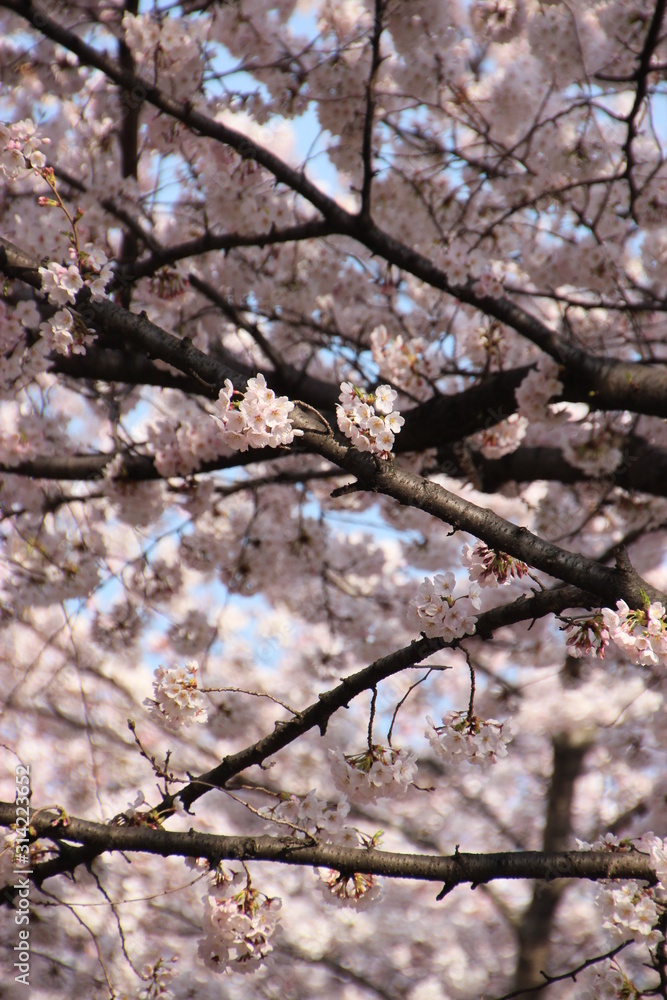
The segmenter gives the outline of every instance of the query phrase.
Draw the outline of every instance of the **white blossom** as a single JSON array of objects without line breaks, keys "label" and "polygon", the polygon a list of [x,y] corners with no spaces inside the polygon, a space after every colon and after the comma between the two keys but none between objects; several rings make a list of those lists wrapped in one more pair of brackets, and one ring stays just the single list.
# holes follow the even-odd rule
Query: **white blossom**
[{"label": "white blossom", "polygon": [[336,407],[337,421],[339,428],[358,450],[371,452],[387,457],[393,447],[395,436],[403,425],[404,419],[398,411],[391,409],[398,393],[387,385],[379,385],[374,393],[367,393],[348,382],[342,382],[339,398],[340,402]]},{"label": "white blossom", "polygon": [[42,289],[47,295],[50,303],[61,306],[67,303],[74,304],[77,293],[83,287],[84,282],[78,269],[74,264],[67,267],[51,261],[46,267],[39,267],[39,273],[42,278]]},{"label": "white blossom", "polygon": [[427,637],[443,637],[448,643],[467,634],[474,634],[477,618],[472,612],[479,607],[478,591],[472,584],[469,595],[454,598],[453,593],[456,583],[453,572],[437,574],[432,578],[425,577],[419,588],[416,596],[410,603],[408,611],[409,620]]},{"label": "white blossom", "polygon": [[548,408],[549,400],[561,394],[563,386],[558,377],[558,364],[546,354],[542,354],[537,362],[536,367],[529,372],[515,391],[515,396],[519,409],[519,414],[530,422],[536,422],[543,421],[553,415]]},{"label": "white blossom", "polygon": [[381,798],[402,796],[412,783],[417,767],[415,754],[406,750],[396,750],[378,745],[374,745],[365,751],[355,755],[346,755],[340,750],[330,750],[331,770],[333,779],[338,789],[358,801],[375,801]]},{"label": "white blossom", "polygon": [[205,898],[204,935],[199,941],[198,952],[205,964],[215,972],[254,973],[273,949],[270,939],[274,933],[282,901],[278,898],[270,898],[253,888],[249,880],[239,873],[231,873],[219,867]]},{"label": "white blossom", "polygon": [[375,875],[363,873],[355,873],[351,875],[346,875],[331,869],[320,869],[317,870],[320,878],[319,887],[326,901],[335,905],[356,910],[363,910],[373,903],[378,901],[382,893],[382,889]]},{"label": "white blossom", "polygon": [[170,729],[175,730],[189,726],[194,722],[205,723],[209,717],[203,705],[205,696],[198,690],[196,674],[198,667],[197,661],[187,661],[184,666],[174,665],[170,668],[158,667],[154,673],[154,698],[144,699],[144,705]]},{"label": "white blossom", "polygon": [[428,725],[425,735],[437,756],[448,762],[466,760],[470,763],[483,767],[496,763],[498,759],[506,757],[508,753],[507,747],[512,738],[511,726],[508,721],[501,723],[494,719],[482,720],[475,716],[471,717],[465,712],[451,712],[442,718],[442,726],[437,726],[430,717],[426,717]]},{"label": "white blossom", "polygon": [[650,664],[667,663],[667,619],[664,605],[659,602],[653,602],[645,609],[631,610],[625,601],[619,600],[616,605],[616,611],[604,607],[601,612],[602,618],[612,641],[636,664]]},{"label": "white blossom", "polygon": [[276,397],[274,391],[269,389],[262,373],[248,380],[245,393],[236,392],[230,380],[226,380],[211,413],[221,428],[221,443],[234,450],[245,451],[249,448],[277,447],[291,443],[295,436],[303,435],[302,431],[294,429],[289,415],[296,405],[284,396]]},{"label": "white blossom", "polygon": [[349,811],[349,804],[345,796],[335,804],[328,803],[312,790],[304,796],[292,795],[282,795],[275,805],[261,809],[260,813],[275,824],[271,830],[291,828],[292,835],[302,840],[309,835],[325,842],[338,844],[342,846],[359,846],[359,836],[354,828],[346,826],[344,821]]}]

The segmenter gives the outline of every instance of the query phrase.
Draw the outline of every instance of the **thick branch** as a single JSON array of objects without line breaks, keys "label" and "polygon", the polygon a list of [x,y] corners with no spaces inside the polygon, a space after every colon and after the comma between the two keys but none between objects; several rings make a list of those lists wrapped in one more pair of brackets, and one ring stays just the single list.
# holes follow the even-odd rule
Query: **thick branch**
[{"label": "thick branch", "polygon": [[[582,470],[569,465],[559,448],[539,447],[521,447],[514,452],[500,459],[488,459],[477,452],[472,458],[477,476],[476,486],[482,491],[492,495],[509,482],[524,483],[544,480],[570,484],[585,481],[623,488],[628,491],[652,494],[658,496],[667,496],[667,450],[651,444],[643,439],[632,435],[624,440],[625,449],[622,460],[618,468],[611,473],[602,477],[588,477]],[[456,477],[458,473],[456,454],[450,449],[439,454],[441,468],[447,473]]]},{"label": "thick branch", "polygon": [[[614,603],[621,598],[634,608],[643,606],[647,595],[653,600],[667,600],[664,596],[629,570],[611,569],[581,555],[567,551],[534,535],[526,528],[512,524],[489,509],[479,507],[436,484],[409,473],[393,463],[373,458],[341,443],[332,436],[323,432],[320,422],[311,412],[297,411],[299,423],[304,432],[300,447],[304,446],[354,475],[361,489],[385,494],[408,506],[414,506],[461,530],[471,533],[493,548],[505,552],[558,579],[599,596],[605,603]],[[76,306],[84,322],[114,334],[134,349],[139,345],[151,358],[158,358],[201,382],[208,395],[215,399],[226,378],[230,379],[238,389],[245,390],[246,380],[235,371],[200,351],[190,341],[177,339],[151,322],[144,313],[137,317],[108,299],[94,299],[85,287],[78,293]],[[0,269],[6,266],[2,251],[0,255]]]},{"label": "thick branch", "polygon": [[[337,687],[319,696],[316,702],[286,722],[277,722],[272,733],[242,751],[224,758],[218,766],[194,779],[177,793],[186,810],[198,799],[211,790],[222,787],[231,779],[250,766],[258,765],[316,726],[323,734],[332,715],[363,691],[375,688],[380,681],[402,670],[413,666],[431,654],[448,646],[453,647],[459,643],[446,643],[441,639],[422,638],[406,647],[378,660],[342,681]],[[524,620],[532,620],[573,607],[591,607],[591,596],[572,587],[561,587],[551,591],[544,591],[530,597],[522,597],[511,604],[494,609],[479,616],[476,635],[483,639],[489,638],[495,629]],[[43,865],[44,878],[72,871],[81,864],[90,864],[99,851],[87,844]],[[166,796],[154,811],[164,816],[172,813],[175,796]]]},{"label": "thick branch", "polygon": [[[58,813],[40,810],[33,813],[30,824],[36,838],[46,838],[66,847],[74,843],[82,845],[95,856],[111,851],[140,852],[161,856],[206,857],[215,862],[221,860],[270,861],[299,866],[322,866],[346,873],[360,872],[398,878],[443,882],[449,887],[469,882],[474,886],[497,879],[541,879],[570,878],[585,879],[630,878],[655,883],[655,874],[647,856],[639,853],[583,852],[510,852],[481,855],[457,853],[450,857],[405,854],[328,845],[310,845],[294,838],[275,838],[267,836],[223,836],[200,833],[192,829],[186,833],[136,826],[103,825],[71,817],[64,821]],[[15,822],[15,805],[2,802],[0,806],[0,824],[7,827]],[[51,862],[34,865],[32,880],[39,884],[52,875]]]},{"label": "thick branch", "polygon": [[[582,771],[585,757],[590,745],[588,734],[584,733],[565,733],[555,738],[553,748],[553,769],[547,799],[547,810],[542,849],[547,853],[564,850],[571,834],[571,812],[576,782]],[[560,880],[553,880],[546,884],[539,882],[534,886],[532,900],[523,914],[518,930],[519,950],[515,983],[517,990],[528,989],[543,981],[540,971],[548,966],[553,922],[567,884]]]},{"label": "thick branch", "polygon": [[[408,506],[416,507],[459,529],[481,538],[488,546],[507,553],[552,576],[586,591],[598,594],[603,601],[613,604],[621,597],[632,607],[642,607],[647,594],[654,600],[665,600],[664,596],[631,572],[608,568],[582,555],[568,551],[542,539],[525,528],[511,523],[489,509],[480,507],[452,493],[441,486],[410,473],[391,462],[378,460],[340,443],[331,436],[323,436],[320,427],[313,428],[313,416],[306,412],[304,444],[357,478],[361,489],[385,494]],[[189,373],[201,372],[201,377],[214,386],[221,384],[220,366],[189,344],[170,337],[145,318],[132,316],[107,300],[90,304],[95,316],[117,322],[135,337],[140,337],[149,353],[159,356]],[[238,376],[223,367],[224,379],[233,375],[238,384]]]}]

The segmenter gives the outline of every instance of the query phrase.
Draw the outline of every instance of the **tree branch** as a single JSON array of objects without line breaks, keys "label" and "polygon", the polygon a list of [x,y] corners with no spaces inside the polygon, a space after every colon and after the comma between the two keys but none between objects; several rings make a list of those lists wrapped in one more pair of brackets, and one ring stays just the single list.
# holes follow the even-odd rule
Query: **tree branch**
[{"label": "tree branch", "polygon": [[[311,845],[291,837],[209,835],[191,829],[186,833],[141,826],[123,826],[95,823],[41,809],[31,816],[31,837],[48,839],[64,847],[66,854],[73,843],[81,845],[94,856],[109,852],[142,852],[160,856],[205,857],[214,863],[221,861],[270,861],[299,866],[327,867],[343,873],[359,872],[397,878],[442,882],[452,887],[469,882],[474,886],[497,879],[535,878],[549,880],[560,878],[590,879],[629,878],[655,883],[655,874],[647,856],[636,852],[506,852],[483,855],[456,852],[452,857],[404,854],[323,844]],[[34,865],[31,880],[39,885],[54,874],[52,861]],[[0,802],[0,824],[9,828],[15,821],[16,811],[13,803]]]}]

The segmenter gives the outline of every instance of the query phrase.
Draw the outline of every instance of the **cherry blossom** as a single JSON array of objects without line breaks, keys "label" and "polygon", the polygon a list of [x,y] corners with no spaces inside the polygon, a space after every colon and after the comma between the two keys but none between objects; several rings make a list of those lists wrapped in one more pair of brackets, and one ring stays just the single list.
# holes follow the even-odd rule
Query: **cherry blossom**
[{"label": "cherry blossom", "polygon": [[42,279],[42,288],[46,292],[50,302],[56,305],[74,304],[77,292],[82,288],[84,283],[77,267],[73,265],[66,267],[52,261],[48,266],[39,268]]},{"label": "cherry blossom", "polygon": [[358,450],[372,452],[386,457],[393,447],[396,435],[403,425],[404,419],[397,410],[391,410],[398,393],[387,385],[379,385],[373,393],[367,393],[348,382],[343,381],[336,410],[338,427]]},{"label": "cherry blossom", "polygon": [[494,587],[500,585],[506,585],[512,582],[514,578],[520,578],[528,572],[528,568],[526,564],[511,557],[504,553],[491,550],[482,542],[477,542],[475,546],[464,545],[462,552],[463,561],[468,567],[470,580],[478,583],[480,587]]},{"label": "cherry blossom", "polygon": [[557,377],[558,371],[558,365],[553,359],[545,355],[541,355],[535,367],[525,377],[515,392],[516,398],[521,416],[531,421],[540,421],[553,415],[548,407],[549,400],[561,393],[563,386]]},{"label": "cherry blossom", "polygon": [[484,455],[489,458],[500,458],[517,450],[526,435],[528,424],[527,418],[516,412],[506,419],[475,434],[475,440]]},{"label": "cherry blossom", "polygon": [[145,699],[144,703],[151,713],[155,714],[169,729],[177,730],[190,725],[194,722],[204,724],[209,716],[203,705],[204,697],[198,689],[196,674],[199,666],[196,661],[191,660],[180,666],[176,663],[172,668],[159,667],[154,671],[153,691],[154,697]]},{"label": "cherry blossom", "polygon": [[382,888],[378,882],[377,878],[372,875],[357,873],[350,875],[340,873],[330,869],[319,869],[320,880],[319,886],[326,901],[334,905],[346,908],[352,908],[357,911],[362,910],[377,902],[382,897]]},{"label": "cherry blossom", "polygon": [[294,404],[285,397],[277,397],[267,385],[264,376],[260,374],[248,380],[246,392],[234,399],[235,391],[231,382],[227,379],[212,413],[223,429],[222,437],[226,446],[244,452],[249,448],[277,447],[291,443],[294,437],[304,433],[293,428],[289,414],[294,408]]},{"label": "cherry blossom", "polygon": [[596,971],[591,986],[578,993],[576,1000],[641,1000],[643,994],[627,977],[620,968],[609,964],[600,971]]},{"label": "cherry blossom", "polygon": [[665,616],[665,606],[659,602],[653,602],[644,610],[631,610],[623,600],[618,600],[615,611],[608,608],[602,608],[602,618],[612,640],[635,664],[657,664],[667,661],[667,620]]},{"label": "cherry blossom", "polygon": [[245,877],[240,873],[232,873],[223,868],[217,868],[205,899],[204,924],[204,936],[199,940],[198,951],[205,964],[217,973],[234,972],[246,974],[255,972],[273,948],[270,940],[275,930],[281,904],[281,899],[268,897],[252,887],[248,878],[244,887],[239,888]]},{"label": "cherry blossom", "polygon": [[483,767],[496,763],[499,758],[506,757],[508,753],[507,746],[512,738],[511,725],[508,721],[501,723],[494,719],[482,720],[463,712],[452,712],[442,717],[442,726],[436,725],[431,718],[427,717],[428,726],[425,735],[436,755],[447,762],[462,760]]},{"label": "cherry blossom", "polygon": [[412,783],[417,766],[415,753],[405,750],[396,750],[378,745],[374,745],[363,752],[355,755],[344,754],[341,750],[330,750],[332,776],[337,788],[356,801],[375,801],[376,799],[400,796],[404,794]]},{"label": "cherry blossom", "polygon": [[209,1000],[328,996],[456,1000],[547,992],[551,998],[656,996],[665,981],[664,925],[667,900],[666,529],[667,160],[664,138],[665,6],[640,0],[543,4],[530,0],[237,0],[233,3],[38,5],[0,0],[2,86],[0,236],[0,686],[3,692],[0,786],[0,873],[10,955],[19,942],[14,914],[29,901],[30,983],[7,988],[52,998]]},{"label": "cherry blossom", "polygon": [[630,934],[636,942],[646,941],[650,946],[662,939],[662,934],[654,929],[659,915],[653,896],[652,891],[630,880],[617,887],[611,886],[602,890],[597,900],[604,919],[603,926],[609,930],[613,940],[623,940]]},{"label": "cherry blossom", "polygon": [[309,835],[328,842],[352,846],[360,844],[358,835],[354,828],[345,825],[345,819],[349,812],[350,806],[345,796],[334,804],[320,798],[312,789],[305,796],[289,795],[282,795],[276,805],[263,807],[261,813],[279,826],[292,828],[294,836],[303,839]]},{"label": "cherry blossom", "polygon": [[[431,384],[438,376],[439,370],[436,360],[427,353],[427,343],[423,338],[413,337],[406,341],[401,333],[391,340],[385,326],[381,325],[371,332],[370,339],[373,357],[384,376],[389,378],[393,384],[408,392],[417,399],[425,399],[432,395]],[[387,410],[378,412],[390,412]]]},{"label": "cherry blossom", "polygon": [[94,340],[93,336],[85,333],[77,326],[74,315],[67,309],[61,309],[47,322],[40,325],[40,330],[48,345],[58,353],[67,356],[74,354],[85,354],[86,346]]},{"label": "cherry blossom", "polygon": [[45,164],[46,160],[43,151],[39,148],[42,143],[48,143],[50,139],[42,137],[31,119],[24,120],[7,125],[0,123],[0,171],[10,180],[15,180],[26,167],[26,160],[34,169],[41,169]]},{"label": "cherry blossom", "polygon": [[436,574],[433,578],[425,577],[419,588],[416,596],[409,604],[409,620],[427,637],[443,637],[448,642],[474,632],[477,619],[472,612],[479,607],[479,587],[477,583],[471,583],[468,596],[453,597],[456,582],[453,572]]},{"label": "cherry blossom", "polygon": [[570,622],[565,631],[568,655],[578,659],[591,653],[603,659],[605,655],[605,651],[609,643],[610,635],[608,630],[603,623],[600,615],[596,617]]}]

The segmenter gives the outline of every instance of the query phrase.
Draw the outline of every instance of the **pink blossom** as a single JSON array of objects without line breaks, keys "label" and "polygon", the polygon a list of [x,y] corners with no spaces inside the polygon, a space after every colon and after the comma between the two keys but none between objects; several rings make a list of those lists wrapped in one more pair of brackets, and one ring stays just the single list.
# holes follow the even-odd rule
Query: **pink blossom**
[{"label": "pink blossom", "polygon": [[456,762],[462,760],[483,767],[496,763],[499,758],[506,757],[508,753],[507,746],[513,737],[510,722],[500,723],[494,719],[482,720],[475,716],[471,717],[465,712],[451,712],[442,718],[442,726],[437,726],[430,717],[427,717],[428,728],[425,735],[436,755],[447,762]]},{"label": "pink blossom", "polygon": [[665,608],[660,602],[654,602],[645,609],[631,610],[625,601],[619,600],[616,605],[616,612],[608,608],[603,608],[601,612],[602,619],[613,642],[627,654],[634,663],[656,665],[667,661],[667,622]]},{"label": "pink blossom", "polygon": [[415,754],[410,751],[401,750],[376,745],[356,755],[348,755],[339,750],[330,750],[332,776],[337,788],[357,801],[374,801],[378,799],[404,795],[412,783],[417,767]]},{"label": "pink blossom", "polygon": [[382,889],[376,876],[369,874],[355,873],[351,875],[342,874],[330,869],[319,869],[320,887],[326,901],[332,904],[357,910],[363,910],[373,903],[378,901],[382,894]]},{"label": "pink blossom", "polygon": [[417,595],[410,603],[408,614],[409,620],[427,637],[443,637],[447,643],[468,634],[474,633],[477,619],[472,613],[478,603],[477,593],[473,588],[472,597],[452,597],[456,582],[452,572],[436,574],[434,578],[425,577],[418,590]]},{"label": "pink blossom", "polygon": [[477,581],[481,587],[492,587],[510,584],[515,577],[520,578],[528,573],[528,567],[525,563],[510,556],[505,553],[489,549],[481,540],[472,547],[467,544],[463,546],[463,561],[469,568],[469,574],[471,581]]},{"label": "pink blossom", "polygon": [[84,283],[77,267],[73,265],[65,267],[55,262],[50,262],[47,267],[40,267],[39,272],[42,277],[42,288],[46,293],[50,302],[56,305],[62,305],[75,302],[78,291],[82,288]]},{"label": "pink blossom", "polygon": [[246,887],[238,888],[242,878],[241,873],[233,874],[219,867],[205,899],[204,936],[199,940],[198,950],[200,957],[209,968],[218,973],[233,971],[246,974],[256,972],[273,948],[270,940],[275,930],[282,901],[278,898],[270,898],[253,888],[248,878]]},{"label": "pink blossom", "polygon": [[197,661],[187,661],[183,667],[176,664],[171,668],[158,667],[155,671],[153,685],[154,697],[145,699],[144,704],[149,710],[154,715],[170,729],[175,731],[183,727],[188,727],[194,722],[202,724],[208,720],[208,714],[203,705],[204,697],[197,687],[196,673],[198,668]]},{"label": "pink blossom", "polygon": [[[404,423],[404,418],[397,411],[391,410],[397,394],[389,385],[379,385],[374,393],[367,394],[350,383],[341,382],[340,402],[336,407],[337,422],[339,428],[358,450],[371,452],[387,457],[392,449],[396,435]],[[385,415],[378,417],[377,413]]]}]

